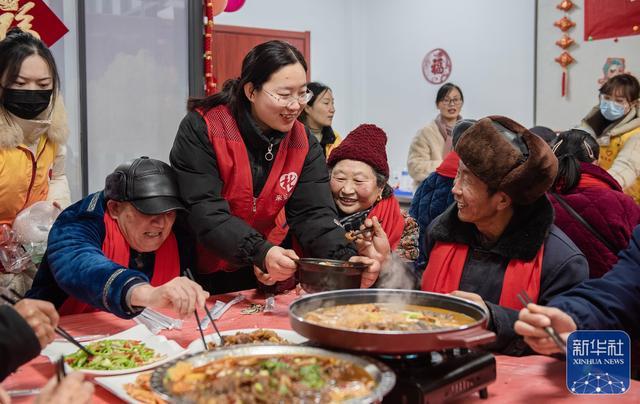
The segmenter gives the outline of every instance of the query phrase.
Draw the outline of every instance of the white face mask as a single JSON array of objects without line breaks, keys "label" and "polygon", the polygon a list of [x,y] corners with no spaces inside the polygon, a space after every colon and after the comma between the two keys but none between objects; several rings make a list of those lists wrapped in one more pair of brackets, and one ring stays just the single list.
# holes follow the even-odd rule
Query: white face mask
[{"label": "white face mask", "polygon": [[606,100],[602,99],[600,103],[600,110],[602,114],[606,119],[610,121],[614,121],[620,118],[624,115],[625,106],[610,100]]}]

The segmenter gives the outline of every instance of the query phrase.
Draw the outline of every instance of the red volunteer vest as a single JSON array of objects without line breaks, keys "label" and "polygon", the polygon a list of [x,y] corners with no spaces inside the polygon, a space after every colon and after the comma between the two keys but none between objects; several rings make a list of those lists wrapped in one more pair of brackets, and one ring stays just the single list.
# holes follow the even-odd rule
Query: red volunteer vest
[{"label": "red volunteer vest", "polygon": [[[469,249],[468,245],[443,242],[436,242],[430,254],[427,266],[423,274],[421,287],[423,291],[442,293],[449,293],[458,289],[461,277],[467,257]],[[507,266],[503,282],[499,305],[517,310],[521,309],[522,305],[516,295],[524,289],[535,303],[539,297],[544,244],[532,261],[526,261],[512,259]]]},{"label": "red volunteer vest", "polygon": [[[179,252],[175,236],[172,231],[169,236],[155,253],[155,257],[153,275],[150,281],[151,285],[156,287],[164,284],[176,277],[180,276],[180,265]],[[116,221],[106,212],[104,216],[105,230],[105,238],[101,249],[107,258],[125,268],[129,267],[130,255],[130,247],[121,233]],[[99,310],[90,305],[73,297],[69,296],[62,305],[59,310],[59,315],[67,315],[94,312]]]},{"label": "red volunteer vest", "polygon": [[[227,106],[222,105],[205,112],[199,110],[207,125],[209,138],[215,153],[220,177],[223,182],[222,196],[228,201],[231,214],[242,219],[266,238],[274,228],[276,216],[283,208],[294,190],[301,173],[309,148],[308,140],[304,125],[297,121],[281,142],[270,172],[265,184],[259,196],[254,199],[252,176],[247,150],[237,125]],[[199,244],[198,253],[198,270],[202,273],[210,273],[229,269],[226,260]]]}]

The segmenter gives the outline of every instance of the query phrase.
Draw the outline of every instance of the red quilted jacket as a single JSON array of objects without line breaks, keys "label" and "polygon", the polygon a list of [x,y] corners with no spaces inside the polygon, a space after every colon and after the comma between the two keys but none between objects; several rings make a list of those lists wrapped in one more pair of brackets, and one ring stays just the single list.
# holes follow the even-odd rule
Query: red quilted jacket
[{"label": "red quilted jacket", "polygon": [[607,186],[585,186],[580,184],[565,194],[561,194],[562,198],[578,213],[616,249],[614,254],[588,230],[565,210],[553,196],[549,196],[555,211],[555,224],[580,248],[587,258],[590,269],[590,278],[598,278],[607,273],[618,260],[617,253],[621,250],[626,249],[634,227],[640,223],[640,208],[630,196],[624,194],[618,182],[601,168],[593,164],[581,163],[580,168],[583,176]]}]

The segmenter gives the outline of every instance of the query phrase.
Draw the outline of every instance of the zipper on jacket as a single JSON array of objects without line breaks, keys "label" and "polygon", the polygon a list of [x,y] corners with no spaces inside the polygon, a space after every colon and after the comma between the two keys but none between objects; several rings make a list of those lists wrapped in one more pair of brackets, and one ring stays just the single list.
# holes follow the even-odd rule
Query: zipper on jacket
[{"label": "zipper on jacket", "polygon": [[23,210],[24,209],[28,202],[30,197],[30,194],[32,190],[35,180],[37,165],[35,157],[31,150],[25,148],[21,146],[17,147],[22,150],[29,155],[32,165],[32,169],[30,183],[28,188],[23,206]]},{"label": "zipper on jacket", "polygon": [[255,213],[257,209],[256,207],[257,203],[257,198],[255,197],[253,197],[252,210],[253,213]]}]

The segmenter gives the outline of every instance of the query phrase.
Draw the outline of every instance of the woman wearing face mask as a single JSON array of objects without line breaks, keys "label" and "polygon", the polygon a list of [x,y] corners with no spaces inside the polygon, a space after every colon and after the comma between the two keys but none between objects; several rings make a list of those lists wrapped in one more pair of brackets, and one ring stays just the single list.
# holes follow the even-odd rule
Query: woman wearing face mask
[{"label": "woman wearing face mask", "polygon": [[640,135],[640,112],[639,107],[640,85],[637,79],[629,74],[620,74],[609,79],[600,89],[600,104],[592,109],[582,122],[581,127],[595,137],[600,147],[600,156],[597,164],[606,170],[622,187],[625,193],[633,197],[636,202],[640,203]]},{"label": "woman wearing face mask", "polygon": [[[294,276],[296,252],[276,246],[267,236],[273,230],[277,213],[284,209],[290,229],[300,244],[305,256],[357,260],[371,264],[363,277],[362,287],[369,287],[375,280],[380,270],[380,260],[388,251],[376,251],[375,247],[385,243],[361,243],[359,253],[367,257],[357,257],[356,247],[346,240],[344,231],[335,221],[337,213],[330,194],[328,173],[322,148],[296,119],[312,95],[306,84],[306,60],[296,48],[284,41],[270,41],[254,47],[244,58],[240,77],[226,82],[221,92],[203,99],[191,99],[188,104],[189,112],[180,125],[170,156],[171,163],[177,172],[182,196],[190,212],[188,221],[200,244],[198,259],[199,281],[207,289],[215,293],[254,288],[260,283],[268,285]],[[375,236],[386,241],[383,230],[377,225]]]},{"label": "woman wearing face mask", "polygon": [[443,162],[443,157],[452,150],[452,130],[458,120],[462,119],[460,114],[464,101],[464,97],[460,87],[452,83],[446,83],[437,91],[436,104],[440,114],[431,122],[420,130],[415,136],[410,146],[407,163],[409,175],[414,179],[414,187],[417,188],[421,182]]},{"label": "woman wearing face mask", "polygon": [[[11,225],[19,212],[39,201],[49,201],[63,208],[70,204],[70,192],[64,168],[68,130],[65,111],[59,91],[59,79],[53,56],[43,42],[29,34],[15,28],[8,32],[6,38],[0,42],[0,224]],[[32,275],[28,270],[18,275],[2,274],[0,283],[6,286],[6,281],[19,290],[28,289]]]},{"label": "woman wearing face mask", "polygon": [[325,156],[329,156],[332,150],[336,148],[341,142],[341,137],[331,126],[335,112],[334,99],[331,88],[319,82],[309,82],[306,87],[313,93],[313,95],[299,116],[299,120],[306,125],[314,136],[322,146]]}]

